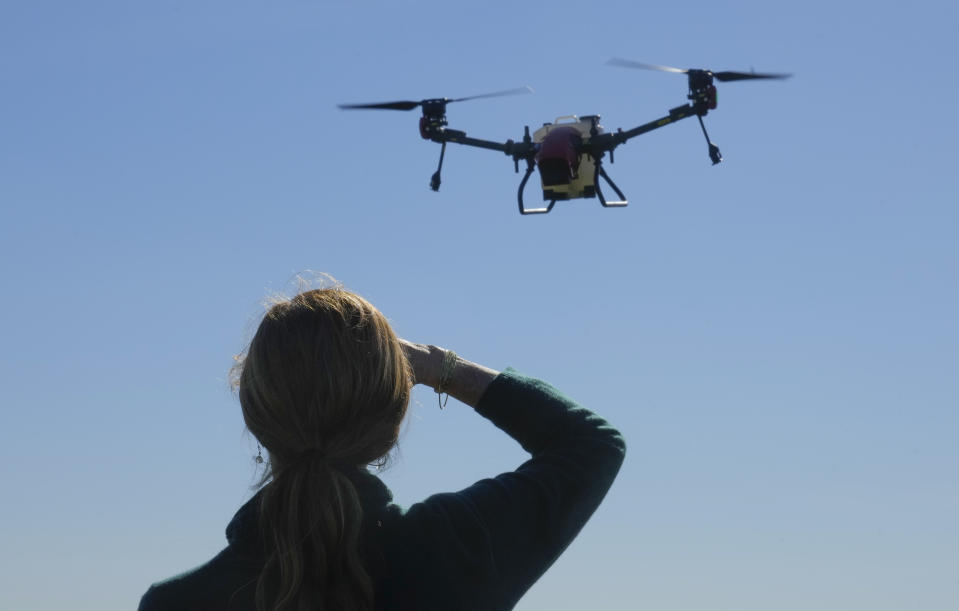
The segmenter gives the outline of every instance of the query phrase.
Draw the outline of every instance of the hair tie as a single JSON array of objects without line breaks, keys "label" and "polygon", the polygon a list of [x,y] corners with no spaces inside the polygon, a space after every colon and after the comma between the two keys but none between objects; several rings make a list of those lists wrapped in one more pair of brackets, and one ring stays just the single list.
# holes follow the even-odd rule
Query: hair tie
[{"label": "hair tie", "polygon": [[310,461],[317,460],[329,466],[341,471],[354,468],[358,465],[348,460],[333,458],[328,455],[325,450],[318,448],[312,448],[304,451],[294,456],[289,463],[288,467]]}]

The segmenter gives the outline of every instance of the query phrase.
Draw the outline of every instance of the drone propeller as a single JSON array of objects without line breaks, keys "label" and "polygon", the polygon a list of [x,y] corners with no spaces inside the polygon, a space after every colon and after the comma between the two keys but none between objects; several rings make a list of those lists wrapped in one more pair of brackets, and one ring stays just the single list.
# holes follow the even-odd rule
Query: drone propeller
[{"label": "drone propeller", "polygon": [[505,90],[489,93],[460,98],[449,100],[446,102],[456,102],[483,98],[498,97],[523,94],[529,94],[534,92],[533,88],[527,85],[522,87]]},{"label": "drone propeller", "polygon": [[667,72],[688,74],[692,71],[697,72],[704,72],[712,76],[717,80],[721,82],[756,79],[782,79],[789,78],[792,74],[775,74],[748,72],[725,71],[719,72],[714,72],[707,70],[698,70],[683,69],[639,62],[618,58],[613,58],[606,63],[610,65],[622,67],[664,71]]},{"label": "drone propeller", "polygon": [[364,104],[341,104],[337,106],[342,109],[377,109],[400,110],[406,111],[415,109],[416,107],[438,103],[444,105],[453,102],[458,102],[476,99],[522,94],[532,93],[533,89],[528,86],[523,87],[459,98],[451,99],[445,98],[416,101],[399,101],[382,103]]},{"label": "drone propeller", "polygon": [[398,101],[396,102],[366,104],[339,104],[338,107],[342,109],[388,109],[409,111],[419,106],[424,102],[404,101]]}]

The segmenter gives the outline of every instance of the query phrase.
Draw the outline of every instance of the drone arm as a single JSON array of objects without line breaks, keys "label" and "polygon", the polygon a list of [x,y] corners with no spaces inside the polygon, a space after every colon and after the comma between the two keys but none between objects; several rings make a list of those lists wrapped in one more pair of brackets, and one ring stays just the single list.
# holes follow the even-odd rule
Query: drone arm
[{"label": "drone arm", "polygon": [[691,104],[686,104],[670,110],[668,115],[631,129],[609,134],[616,145],[624,143],[630,139],[686,118],[700,114],[695,106]]},{"label": "drone arm", "polygon": [[433,131],[430,135],[430,140],[440,143],[452,142],[458,144],[502,152],[509,154],[511,146],[511,142],[503,143],[491,141],[468,137],[465,132],[459,130],[445,129]]},{"label": "drone arm", "polygon": [[508,140],[504,143],[468,137],[463,131],[444,128],[430,129],[424,135],[431,141],[442,144],[439,166],[431,179],[430,186],[432,190],[437,191],[440,183],[440,174],[447,141],[468,146],[498,151],[513,157],[517,172],[519,159],[527,159],[528,169],[520,187],[520,210],[523,211],[522,198],[522,190],[534,168],[533,159],[537,146],[530,140],[528,126],[523,141],[519,142]]},{"label": "drone arm", "polygon": [[590,144],[599,150],[612,152],[615,147],[635,137],[686,118],[693,116],[697,117],[708,145],[709,157],[714,165],[722,162],[722,156],[717,146],[711,142],[702,119],[709,107],[700,102],[695,104],[688,104],[671,109],[668,115],[626,131],[621,130],[614,133],[600,135]]}]

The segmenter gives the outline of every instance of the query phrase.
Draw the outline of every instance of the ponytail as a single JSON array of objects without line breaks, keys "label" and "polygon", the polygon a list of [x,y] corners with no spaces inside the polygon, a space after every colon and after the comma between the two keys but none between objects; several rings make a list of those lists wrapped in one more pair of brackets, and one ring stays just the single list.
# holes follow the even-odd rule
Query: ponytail
[{"label": "ponytail", "polygon": [[260,508],[260,528],[268,556],[257,585],[255,598],[257,611],[369,611],[373,605],[373,587],[359,553],[359,543],[362,509],[354,484],[340,468],[319,457],[312,457],[294,463],[276,474],[273,481],[264,488]]}]

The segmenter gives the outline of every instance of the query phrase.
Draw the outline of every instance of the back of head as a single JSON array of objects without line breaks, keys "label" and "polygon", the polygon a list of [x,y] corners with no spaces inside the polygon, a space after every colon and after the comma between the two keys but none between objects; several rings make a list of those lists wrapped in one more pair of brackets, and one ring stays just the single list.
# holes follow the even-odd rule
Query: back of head
[{"label": "back of head", "polygon": [[358,545],[362,511],[357,493],[345,470],[383,461],[395,444],[410,396],[411,372],[399,342],[383,315],[361,297],[339,288],[311,290],[275,304],[264,317],[240,365],[239,396],[247,428],[269,452],[269,465],[260,508],[260,527],[268,560],[257,585],[256,603],[259,610],[314,609],[372,609],[372,586],[359,554]]}]

